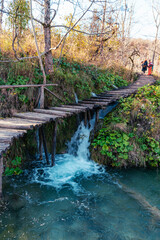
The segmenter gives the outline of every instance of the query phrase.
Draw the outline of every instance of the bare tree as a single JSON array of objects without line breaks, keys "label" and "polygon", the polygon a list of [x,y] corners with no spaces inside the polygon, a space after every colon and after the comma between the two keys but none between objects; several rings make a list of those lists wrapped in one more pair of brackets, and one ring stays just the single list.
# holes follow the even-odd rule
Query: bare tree
[{"label": "bare tree", "polygon": [[[36,47],[38,55],[40,65],[42,73],[43,73],[43,84],[46,84],[46,76],[42,61],[42,60],[39,49],[37,41],[36,34],[33,21],[32,5],[32,0],[30,0],[30,8],[31,22],[34,36]],[[45,86],[41,87],[41,91],[40,104],[40,108],[44,108],[44,87]]]},{"label": "bare tree", "polygon": [[[76,4],[74,8],[74,11],[71,17],[71,18],[69,25],[69,29],[71,26],[74,18],[74,14],[75,15],[78,2],[78,0],[77,0]],[[62,45],[59,59],[58,64],[59,65],[61,61],[62,54],[65,43],[66,37],[68,36],[66,36],[64,40]]]},{"label": "bare tree", "polygon": [[[45,70],[47,74],[52,71],[53,67],[53,65],[52,50],[56,50],[66,38],[69,32],[74,29],[74,28],[77,24],[83,17],[88,11],[91,7],[94,2],[94,0],[92,0],[89,6],[82,14],[73,26],[68,28],[67,31],[56,46],[52,48],[51,45],[51,28],[54,27],[52,24],[53,21],[56,16],[60,2],[59,0],[57,3],[57,8],[52,9],[52,11],[51,10],[51,0],[46,0],[39,2],[41,1],[36,0],[36,1],[42,8],[43,13],[44,11],[44,21],[40,21],[34,18],[32,19],[36,20],[43,25],[44,33],[45,52]],[[51,17],[51,12],[52,12],[52,16]],[[42,3],[43,1],[43,5]]]},{"label": "bare tree", "polygon": [[154,64],[155,56],[157,49],[158,37],[160,25],[160,5],[159,1],[153,1],[152,4],[152,10],[155,24],[156,28],[156,32],[154,42],[154,46],[152,59],[152,63]]},{"label": "bare tree", "polygon": [[0,32],[2,30],[3,16],[4,4],[4,0],[1,0],[0,4],[1,4],[0,18]]},{"label": "bare tree", "polygon": [[120,48],[120,54],[121,60],[123,64],[123,65],[127,65],[126,64],[128,60],[128,53],[127,55],[129,45],[130,35],[132,23],[133,18],[134,6],[132,2],[130,6],[127,4],[127,0],[119,0],[119,4],[120,8],[117,12],[117,20],[119,24]]},{"label": "bare tree", "polygon": [[[84,8],[81,8],[81,14],[79,14],[79,18],[74,23],[67,26],[59,24],[53,24],[53,20],[54,20],[60,7],[60,0],[55,1],[51,7],[51,0],[33,0],[34,6],[33,14],[36,15],[38,8],[40,12],[40,18],[36,17],[38,16],[32,16],[33,21],[42,26],[44,31],[44,52],[39,55],[44,55],[45,63],[45,71],[47,74],[51,72],[53,68],[52,51],[58,49],[65,40],[68,35],[71,31],[74,31],[91,36],[98,35],[98,44],[97,48],[100,53],[102,53],[106,42],[111,38],[113,34],[113,30],[112,26],[117,24],[115,23],[111,24],[111,12],[114,13],[114,7],[112,2],[107,0],[93,0],[88,2],[88,6],[84,11]],[[100,23],[99,31],[91,32],[83,30],[79,30],[75,28],[76,26],[88,12],[90,12],[93,5],[97,7],[100,20],[101,24]],[[54,46],[52,46],[51,41],[51,28],[59,28],[57,29],[63,28],[63,34],[60,34],[60,41]],[[14,17],[11,13],[6,11],[10,16],[14,22]],[[80,1],[75,1],[78,6],[80,6]],[[26,59],[27,57],[23,58],[18,57],[19,60]],[[114,5],[120,0],[115,0],[117,1],[113,1]],[[21,13],[16,13],[18,17]],[[31,57],[35,59],[35,56]],[[72,4],[75,2],[73,0]],[[43,12],[43,17],[41,16]],[[30,19],[30,16],[27,18]]]},{"label": "bare tree", "polygon": [[115,35],[117,27],[117,23],[118,22],[114,21],[114,16],[116,8],[115,2],[116,3],[119,1],[110,2],[112,1],[104,0],[99,0],[101,1],[97,1],[98,4],[98,8],[93,11],[93,15],[92,20],[90,25],[91,33],[98,33],[96,37],[94,37],[94,36],[90,38],[92,40],[94,48],[92,59],[97,59],[95,58],[100,57],[101,64],[106,58],[106,48],[108,48],[108,41]]}]

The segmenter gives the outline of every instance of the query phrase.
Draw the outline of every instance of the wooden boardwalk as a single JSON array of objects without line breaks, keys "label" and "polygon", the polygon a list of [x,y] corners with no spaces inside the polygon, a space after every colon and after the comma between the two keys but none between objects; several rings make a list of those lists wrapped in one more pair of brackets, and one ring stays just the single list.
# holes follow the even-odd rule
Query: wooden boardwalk
[{"label": "wooden boardwalk", "polygon": [[126,97],[137,91],[141,87],[147,84],[153,84],[155,79],[151,76],[142,75],[136,82],[129,86],[122,89],[118,89],[104,92],[100,94],[95,97],[91,97],[90,99],[84,99],[83,101],[79,101],[77,104],[63,105],[56,107],[52,107],[49,109],[34,109],[34,112],[15,113],[12,118],[0,119],[0,159],[6,151],[11,145],[14,138],[18,138],[23,136],[27,131],[27,130],[42,126],[45,123],[61,118],[65,118],[69,116],[97,108],[105,108],[111,103],[117,100],[122,97]]}]

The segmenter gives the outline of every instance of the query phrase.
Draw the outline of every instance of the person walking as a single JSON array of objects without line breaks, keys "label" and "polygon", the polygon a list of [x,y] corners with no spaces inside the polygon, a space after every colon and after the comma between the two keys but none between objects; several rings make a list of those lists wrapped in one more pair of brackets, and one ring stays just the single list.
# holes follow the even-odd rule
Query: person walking
[{"label": "person walking", "polygon": [[148,63],[146,59],[142,64],[142,71],[145,73],[147,71]]},{"label": "person walking", "polygon": [[151,61],[152,60],[149,60],[148,69],[148,75],[151,75],[152,74],[153,64]]}]

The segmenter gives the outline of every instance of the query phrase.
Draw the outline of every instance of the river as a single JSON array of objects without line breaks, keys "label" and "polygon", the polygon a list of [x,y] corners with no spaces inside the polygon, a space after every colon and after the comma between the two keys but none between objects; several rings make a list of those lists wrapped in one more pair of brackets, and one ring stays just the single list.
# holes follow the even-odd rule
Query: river
[{"label": "river", "polygon": [[[42,163],[35,160],[35,167],[24,171],[23,175],[6,178],[4,182],[4,190],[5,202],[0,205],[0,240],[67,240],[160,240],[160,217],[159,213],[160,205],[160,175],[157,170],[141,169],[135,169],[117,170],[106,168],[96,163],[90,159],[89,146],[89,135],[94,125],[94,120],[92,120],[90,128],[86,128],[82,121],[68,145],[68,152],[65,154],[56,155],[56,163],[54,167],[46,167],[45,163]],[[151,206],[157,206],[152,210],[145,205],[146,201]]]}]

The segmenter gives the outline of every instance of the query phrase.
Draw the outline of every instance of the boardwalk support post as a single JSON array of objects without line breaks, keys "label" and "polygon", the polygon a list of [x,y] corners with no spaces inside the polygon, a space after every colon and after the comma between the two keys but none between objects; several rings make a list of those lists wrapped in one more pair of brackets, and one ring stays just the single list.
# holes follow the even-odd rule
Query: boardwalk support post
[{"label": "boardwalk support post", "polygon": [[97,107],[96,112],[96,116],[95,123],[95,127],[96,127],[99,120],[99,109]]},{"label": "boardwalk support post", "polygon": [[39,157],[41,161],[43,157],[43,155],[42,157],[43,153],[43,149],[42,140],[42,136],[40,128],[38,129],[39,137],[39,153],[40,157]]},{"label": "boardwalk support post", "polygon": [[42,85],[41,89],[40,93],[41,91],[40,96],[40,101],[39,99],[40,103],[40,108],[43,109],[44,109],[44,85],[43,87]]},{"label": "boardwalk support post", "polygon": [[55,160],[56,148],[56,144],[57,130],[58,124],[57,120],[55,120],[54,125],[53,138],[52,149],[52,153],[51,166],[54,166],[55,164]]},{"label": "boardwalk support post", "polygon": [[84,114],[84,124],[86,128],[87,126],[87,111],[85,111]]},{"label": "boardwalk support post", "polygon": [[78,114],[80,113],[76,114],[77,120],[77,124],[79,127],[80,121],[80,114]]},{"label": "boardwalk support post", "polygon": [[3,157],[1,157],[0,160],[0,199],[2,199],[2,180],[3,166]]},{"label": "boardwalk support post", "polygon": [[90,110],[86,111],[88,112],[88,122],[90,128],[90,126],[91,114]]},{"label": "boardwalk support post", "polygon": [[40,128],[41,132],[43,141],[43,145],[45,153],[45,154],[47,165],[49,165],[49,160],[47,148],[46,140],[44,132],[44,130],[43,126]]}]

